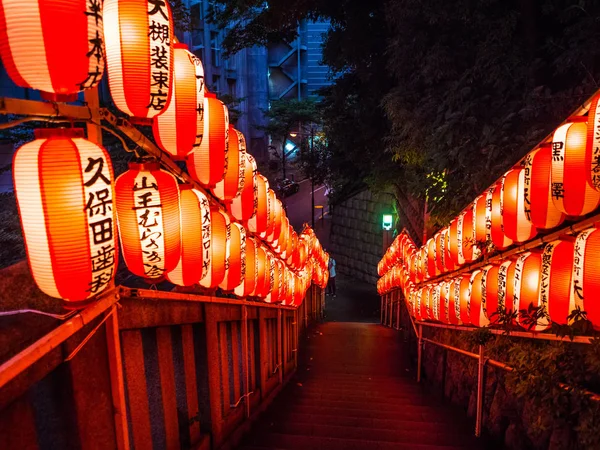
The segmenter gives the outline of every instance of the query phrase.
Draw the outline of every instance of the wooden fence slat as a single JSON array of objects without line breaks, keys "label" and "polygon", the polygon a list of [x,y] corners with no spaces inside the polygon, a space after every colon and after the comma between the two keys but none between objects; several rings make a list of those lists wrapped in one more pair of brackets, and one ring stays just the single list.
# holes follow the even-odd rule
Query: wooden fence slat
[{"label": "wooden fence slat", "polygon": [[159,369],[160,373],[163,412],[167,447],[168,450],[172,449],[176,450],[180,449],[179,430],[175,385],[171,331],[169,327],[158,327],[156,331]]},{"label": "wooden fence slat", "polygon": [[240,365],[241,361],[240,356],[240,350],[241,346],[240,339],[240,329],[239,322],[233,321],[231,324],[231,344],[232,352],[231,357],[232,361],[233,385],[233,397],[232,402],[237,403],[241,396],[241,388]]},{"label": "wooden fence slat", "polygon": [[[193,330],[191,325],[185,325],[181,327],[183,348],[184,361],[185,379],[188,414],[191,417],[195,417],[199,412],[198,398],[196,376],[195,356],[193,334]],[[199,421],[193,421],[190,425],[190,440],[192,445],[197,444],[200,440],[200,425]]]},{"label": "wooden fence slat", "polygon": [[220,366],[221,370],[220,374],[220,378],[222,389],[222,405],[223,417],[227,415],[230,409],[231,399],[229,377],[229,357],[227,333],[227,322],[218,322],[219,338],[219,344]]}]

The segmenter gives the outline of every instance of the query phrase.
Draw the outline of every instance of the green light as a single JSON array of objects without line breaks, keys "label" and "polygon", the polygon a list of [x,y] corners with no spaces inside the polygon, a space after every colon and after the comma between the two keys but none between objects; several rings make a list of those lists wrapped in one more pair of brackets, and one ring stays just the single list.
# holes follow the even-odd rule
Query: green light
[{"label": "green light", "polygon": [[383,215],[382,228],[385,230],[390,230],[392,229],[393,221],[393,216],[390,214],[385,214]]}]

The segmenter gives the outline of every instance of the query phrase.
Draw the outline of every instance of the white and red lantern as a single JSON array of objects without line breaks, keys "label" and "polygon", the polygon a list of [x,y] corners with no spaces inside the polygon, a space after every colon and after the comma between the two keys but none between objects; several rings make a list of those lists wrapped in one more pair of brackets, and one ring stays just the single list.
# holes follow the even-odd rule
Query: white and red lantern
[{"label": "white and red lantern", "polygon": [[116,107],[128,115],[141,118],[152,118],[165,112],[171,101],[173,77],[173,22],[170,8],[167,1],[145,0],[104,0],[104,31],[106,46],[106,60],[110,92]]},{"label": "white and red lantern", "polygon": [[576,308],[574,292],[572,288],[572,284],[573,266],[575,254],[574,249],[574,243],[569,239],[552,241],[544,247],[542,258],[540,285],[540,298],[541,304],[545,305],[549,316],[552,321],[561,324],[567,324],[570,313]]},{"label": "white and red lantern", "polygon": [[162,113],[153,120],[153,134],[158,145],[176,160],[184,160],[193,149],[201,144],[203,129],[203,118],[204,90],[203,67],[199,58],[189,52],[186,44],[173,44],[174,54],[173,91],[171,101]]},{"label": "white and red lantern", "polygon": [[229,211],[233,215],[235,219],[242,222],[247,221],[254,216],[257,206],[258,198],[256,190],[256,182],[257,168],[255,160],[250,154],[244,152],[245,161],[244,170],[244,183],[241,191],[232,201],[228,206]]},{"label": "white and red lantern", "polygon": [[503,231],[506,236],[514,242],[521,243],[533,238],[537,232],[534,226],[528,219],[525,210],[525,173],[524,168],[520,167],[508,171],[503,177],[501,182],[502,188],[501,202],[502,222]]},{"label": "white and red lantern", "polygon": [[515,264],[514,289],[514,296],[513,311],[529,311],[533,308],[539,308],[541,315],[537,318],[535,323],[525,323],[523,316],[519,313],[518,323],[522,326],[530,330],[539,331],[545,330],[549,325],[549,319],[547,312],[546,305],[542,302],[540,294],[541,264],[541,254],[538,252],[527,252],[520,255]]},{"label": "white and red lantern", "polygon": [[49,296],[61,298],[74,305],[104,291],[111,283],[116,272],[118,257],[114,209],[113,176],[111,161],[106,150],[84,139],[82,130],[36,129],[36,140],[26,144],[19,148],[15,155],[13,165],[14,186],[19,209],[29,264],[34,279],[39,288]]},{"label": "white and red lantern", "polygon": [[572,292],[573,304],[587,313],[587,317],[593,324],[595,329],[600,329],[600,305],[597,300],[598,292],[600,292],[600,230],[596,228],[584,231],[578,235],[575,244],[575,253],[573,265],[572,284]]},{"label": "white and red lantern", "polygon": [[245,184],[245,173],[247,161],[245,153],[245,147],[243,144],[243,135],[231,125],[229,127],[229,144],[227,156],[227,164],[224,177],[221,181],[217,182],[216,186],[212,190],[213,194],[222,201],[229,203],[241,192]]}]

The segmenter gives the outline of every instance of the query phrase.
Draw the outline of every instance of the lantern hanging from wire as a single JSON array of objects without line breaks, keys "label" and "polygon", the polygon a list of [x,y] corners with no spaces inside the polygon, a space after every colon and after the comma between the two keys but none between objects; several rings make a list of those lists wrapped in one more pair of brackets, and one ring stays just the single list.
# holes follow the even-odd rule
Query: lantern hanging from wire
[{"label": "lantern hanging from wire", "polygon": [[592,171],[590,170],[592,163],[592,149],[586,142],[588,127],[583,116],[578,122],[573,121],[562,125],[554,132],[552,146],[551,193],[553,201],[557,209],[569,216],[579,216],[587,214],[596,209],[600,201],[600,193],[591,184]]},{"label": "lantern hanging from wire", "polygon": [[596,227],[582,232],[577,237],[575,244],[575,254],[573,267],[572,282],[572,291],[571,295],[573,299],[574,305],[587,313],[587,319],[591,321],[595,329],[600,329],[600,306],[597,300],[597,296],[600,291],[600,232]]},{"label": "lantern hanging from wire", "polygon": [[[191,151],[201,143],[203,130],[203,110],[198,106],[203,106],[204,100],[203,70],[201,61],[196,56],[189,52],[185,44],[173,44],[174,59],[173,90],[171,101],[162,113],[153,120],[153,134],[157,144],[175,160],[184,160]],[[201,85],[199,91],[198,82],[198,74],[200,74]]]},{"label": "lantern hanging from wire", "polygon": [[104,40],[102,8],[94,2],[65,0],[44,1],[34,0],[1,0],[0,5],[0,55],[7,73],[14,83],[21,87],[41,90],[43,94],[57,101],[66,101],[80,91],[95,87],[101,80],[104,69]]},{"label": "lantern hanging from wire", "polygon": [[[256,182],[257,168],[255,160],[252,156],[244,151],[243,153],[245,158],[244,173],[244,182],[242,190],[237,196],[233,198],[231,204],[227,205],[229,210],[236,220],[243,222],[247,221],[255,215],[258,199],[258,195]],[[243,140],[243,136],[240,132],[241,140]]]},{"label": "lantern hanging from wire", "polygon": [[556,208],[552,199],[551,182],[552,150],[550,146],[544,146],[534,150],[527,155],[525,160],[524,175],[524,196],[525,214],[529,221],[536,227],[540,229],[548,229],[556,227],[562,223],[565,217],[563,213]]},{"label": "lantern hanging from wire", "polygon": [[503,230],[507,237],[514,242],[519,243],[524,242],[533,238],[537,232],[534,226],[528,219],[525,210],[525,172],[523,168],[519,167],[509,171],[502,177],[502,188],[501,205]]},{"label": "lantern hanging from wire", "polygon": [[569,239],[557,240],[547,244],[544,248],[542,258],[540,278],[540,299],[541,303],[546,305],[549,316],[553,322],[561,324],[567,324],[569,314],[576,309],[575,298],[572,286],[572,280],[574,261],[575,257],[579,259],[579,255],[575,255],[574,243]]},{"label": "lantern hanging from wire", "polygon": [[28,260],[32,275],[38,287],[49,296],[62,299],[72,306],[104,291],[111,283],[116,272],[118,257],[116,238],[116,225],[113,207],[113,175],[111,161],[106,150],[83,138],[83,130],[69,129],[42,129],[35,131],[36,139],[20,147],[16,152],[13,163],[14,184]]},{"label": "lantern hanging from wire", "polygon": [[161,281],[165,274],[176,267],[180,259],[181,239],[179,192],[177,181],[173,175],[160,169],[159,162],[129,163],[129,170],[117,178],[115,186],[116,196],[116,209],[119,226],[119,232],[125,261],[129,270],[134,274],[154,282]]},{"label": "lantern hanging from wire", "polygon": [[231,222],[229,231],[228,248],[228,262],[226,268],[226,273],[224,279],[218,286],[225,291],[232,291],[242,283],[245,277],[246,247],[246,232],[243,226],[235,222]]},{"label": "lantern hanging from wire", "polygon": [[199,283],[202,278],[206,276],[210,267],[211,247],[211,217],[209,201],[203,193],[195,189],[190,184],[180,185],[181,233],[181,255],[177,266],[171,271],[167,273],[167,279],[174,284],[181,286],[191,286]]},{"label": "lantern hanging from wire", "polygon": [[200,281],[200,285],[207,288],[216,288],[222,283],[226,275],[228,252],[228,243],[231,224],[228,216],[215,207],[211,207],[211,212],[210,221],[211,229],[210,233],[211,237],[210,246],[211,253],[210,258],[210,265],[205,276]]},{"label": "lantern hanging from wire", "polygon": [[229,115],[227,107],[212,93],[205,91],[203,111],[203,130],[201,142],[187,158],[186,165],[192,178],[206,187],[213,188],[224,178],[228,162],[229,134]]},{"label": "lantern hanging from wire", "polygon": [[231,124],[229,127],[229,143],[227,155],[227,163],[224,177],[221,181],[217,182],[215,187],[211,190],[214,195],[223,202],[230,203],[242,190],[246,181],[245,174],[246,163],[247,159],[245,155],[245,148],[240,145],[243,137]]},{"label": "lantern hanging from wire", "polygon": [[170,8],[167,1],[145,0],[104,0],[104,17],[103,17],[106,48],[106,62],[110,92],[116,107],[128,115],[141,118],[152,118],[165,112],[171,101],[173,78],[173,21]]},{"label": "lantern hanging from wire", "polygon": [[521,313],[519,314],[518,323],[529,330],[538,331],[542,331],[548,328],[549,324],[549,318],[547,312],[547,305],[543,303],[540,294],[541,253],[537,252],[527,252],[520,255],[515,264],[514,291],[514,298],[513,311],[531,311],[531,307],[539,309],[539,317],[535,317],[535,324],[527,323]]}]

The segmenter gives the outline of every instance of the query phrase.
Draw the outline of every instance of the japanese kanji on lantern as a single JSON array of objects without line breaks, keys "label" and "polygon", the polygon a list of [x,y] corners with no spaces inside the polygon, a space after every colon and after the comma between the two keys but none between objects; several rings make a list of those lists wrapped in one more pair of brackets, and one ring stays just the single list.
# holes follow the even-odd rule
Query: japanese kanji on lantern
[{"label": "japanese kanji on lantern", "polygon": [[106,60],[110,92],[116,107],[128,115],[141,118],[152,118],[165,112],[171,100],[173,77],[173,24],[171,12],[167,0],[104,0],[104,30],[106,45]]},{"label": "japanese kanji on lantern", "polygon": [[119,232],[125,261],[129,270],[134,274],[153,281],[160,281],[166,273],[172,271],[180,261],[181,239],[179,191],[176,179],[169,173],[161,170],[158,162],[129,163],[129,170],[117,178],[115,186],[116,196],[116,208],[119,225]]},{"label": "japanese kanji on lantern", "polygon": [[230,237],[230,230],[231,224],[228,216],[215,207],[211,207],[211,237],[210,248],[211,250],[210,263],[207,274],[200,281],[200,285],[207,288],[216,288],[225,278],[228,261],[228,240]]},{"label": "japanese kanji on lantern", "polygon": [[231,222],[228,243],[228,260],[226,272],[224,280],[219,285],[224,291],[232,291],[242,283],[244,279],[246,266],[246,231],[243,226],[235,222]]},{"label": "japanese kanji on lantern", "polygon": [[589,171],[590,183],[593,188],[600,191],[600,95],[595,95],[591,102],[588,114],[587,127],[587,145],[586,154],[590,159],[591,166]]},{"label": "japanese kanji on lantern", "polygon": [[596,209],[600,201],[600,193],[591,185],[591,170],[592,148],[586,142],[588,127],[585,122],[585,118],[581,118],[578,122],[572,121],[561,126],[554,132],[552,145],[551,192],[553,201],[557,209],[567,215],[574,216],[584,215]]},{"label": "japanese kanji on lantern", "polygon": [[231,125],[229,127],[229,144],[227,156],[227,164],[223,180],[219,181],[212,190],[213,194],[222,201],[229,203],[241,192],[245,185],[246,178],[245,177],[247,160],[245,152],[245,145],[243,142],[243,135]]},{"label": "japanese kanji on lantern", "polygon": [[579,234],[575,242],[572,281],[572,291],[571,295],[573,299],[574,305],[587,313],[587,319],[591,321],[595,329],[600,329],[600,305],[598,301],[598,292],[600,292],[600,230],[596,228],[592,228]]},{"label": "japanese kanji on lantern", "polygon": [[501,197],[502,225],[504,234],[513,241],[519,243],[524,242],[534,237],[537,233],[536,229],[528,219],[525,212],[525,172],[523,167],[518,167],[507,172],[502,179],[501,184]]},{"label": "japanese kanji on lantern", "polygon": [[540,277],[540,299],[541,303],[547,305],[548,314],[552,321],[561,324],[567,324],[569,314],[576,308],[574,291],[572,289],[572,277],[574,269],[574,257],[580,262],[582,255],[580,247],[575,255],[574,243],[569,237],[568,239],[553,241],[545,246],[542,256],[542,263]]},{"label": "japanese kanji on lantern", "polygon": [[256,287],[253,295],[259,297],[263,298],[267,296],[270,289],[269,285],[270,283],[270,269],[268,257],[266,250],[261,246],[257,246],[256,252],[257,272],[257,276]]},{"label": "japanese kanji on lantern", "polygon": [[102,2],[98,0],[81,1],[63,0],[46,1],[32,0],[1,0],[0,5],[0,55],[9,77],[19,86],[36,89],[53,95],[53,100],[66,101],[65,97],[95,86],[100,82],[104,69],[104,39],[102,25]]},{"label": "japanese kanji on lantern", "polygon": [[45,129],[34,132],[37,139],[20,147],[14,156],[13,167],[14,184],[29,263],[34,280],[40,289],[49,296],[63,299],[73,306],[103,291],[112,282],[117,266],[116,224],[113,208],[113,176],[110,158],[104,149],[84,139],[82,130],[68,129]]},{"label": "japanese kanji on lantern", "polygon": [[[202,63],[196,56],[189,52],[186,45],[178,43],[173,45],[174,56],[173,89],[172,99],[161,115],[157,116],[153,122],[153,134],[157,144],[175,160],[184,160],[190,152],[201,144],[203,129],[203,112],[204,94],[203,71]],[[200,86],[197,85],[200,79]]]},{"label": "japanese kanji on lantern", "polygon": [[489,265],[480,270],[476,270],[472,273],[470,281],[469,310],[469,315],[471,324],[479,327],[486,326],[489,322],[489,321],[485,313],[485,293],[488,270],[492,267]]},{"label": "japanese kanji on lantern", "polygon": [[523,318],[519,315],[518,323],[522,326],[534,331],[542,331],[549,327],[549,317],[547,313],[547,306],[543,301],[540,295],[540,286],[541,254],[538,252],[527,252],[520,255],[515,264],[514,289],[514,296],[513,311],[529,310],[531,306],[539,309],[540,316],[537,320],[535,324],[524,323]]},{"label": "japanese kanji on lantern", "polygon": [[242,263],[244,265],[243,269],[244,275],[242,281],[234,290],[235,295],[244,298],[254,294],[257,284],[257,243],[255,239],[250,237],[246,237],[245,246],[244,259]]},{"label": "japanese kanji on lantern", "polygon": [[211,249],[211,218],[209,201],[205,195],[188,184],[180,185],[181,231],[181,255],[177,266],[171,271],[167,273],[167,279],[178,286],[191,286],[199,283],[202,278],[206,276],[210,267]]},{"label": "japanese kanji on lantern", "polygon": [[502,201],[502,182],[497,182],[494,186],[487,191],[486,198],[487,208],[486,217],[486,221],[489,227],[489,235],[495,247],[501,250],[506,248],[514,242],[505,234],[503,226]]},{"label": "japanese kanji on lantern", "polygon": [[255,181],[256,183],[255,187],[256,191],[257,207],[255,215],[248,220],[247,225],[250,232],[258,234],[265,232],[268,226],[268,193],[269,185],[267,180],[263,175],[257,174]]},{"label": "japanese kanji on lantern", "polygon": [[[254,216],[256,210],[258,198],[256,182],[257,168],[255,160],[252,156],[244,151],[243,156],[245,157],[244,172],[244,181],[242,190],[237,196],[233,198],[231,204],[228,205],[228,209],[236,220],[241,221],[247,221]],[[240,140],[243,140],[243,136],[240,132]]]},{"label": "japanese kanji on lantern", "polygon": [[188,157],[186,164],[191,176],[198,182],[207,187],[214,188],[224,177],[228,161],[229,133],[229,115],[227,107],[218,99],[214,93],[205,92],[204,105],[203,112],[204,116],[203,135],[201,142]]},{"label": "japanese kanji on lantern", "polygon": [[561,224],[566,216],[556,207],[552,199],[551,182],[552,151],[550,146],[544,146],[536,149],[529,153],[525,158],[524,177],[524,209],[526,218],[536,227],[542,229],[548,229],[553,228]]}]

